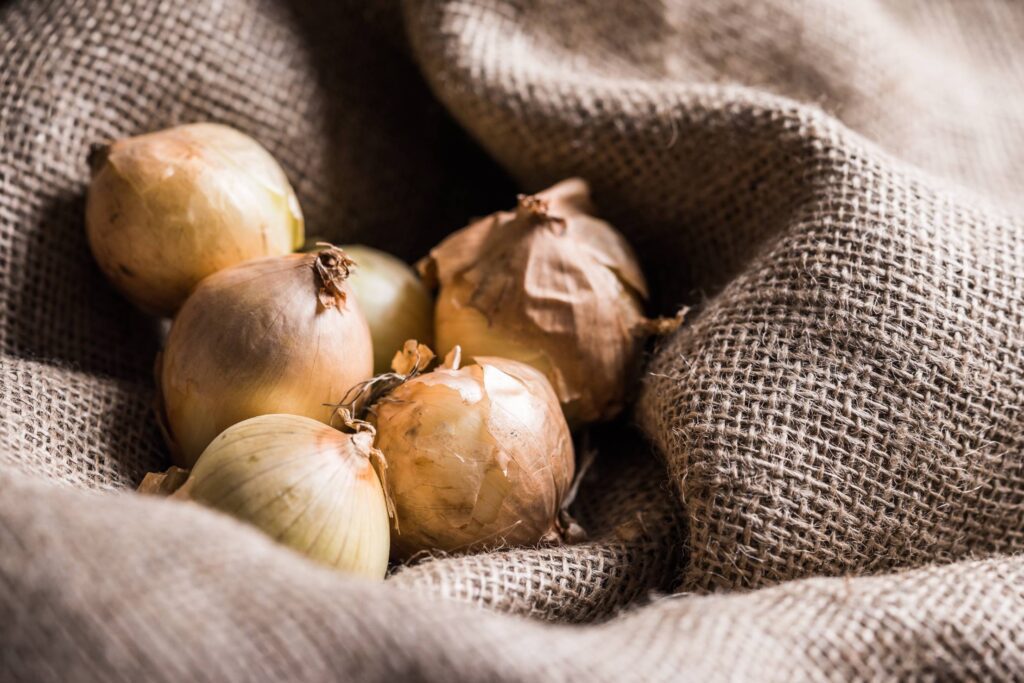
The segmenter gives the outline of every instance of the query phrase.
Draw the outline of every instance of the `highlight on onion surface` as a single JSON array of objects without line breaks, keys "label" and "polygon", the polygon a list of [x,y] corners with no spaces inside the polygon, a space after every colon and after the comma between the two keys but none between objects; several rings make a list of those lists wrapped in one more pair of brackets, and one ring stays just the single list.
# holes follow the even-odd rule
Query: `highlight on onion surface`
[{"label": "highlight on onion surface", "polygon": [[288,255],[246,262],[221,271],[201,281],[173,322],[157,371],[162,403],[160,413],[176,464],[189,468],[216,435],[235,423],[261,414],[286,413],[330,422],[332,409],[326,406],[372,375],[373,353],[369,328],[346,281],[351,263],[343,250],[331,247],[316,253]]},{"label": "highlight on onion surface", "polygon": [[250,259],[287,254],[303,244],[304,220],[295,194],[276,160],[255,140],[228,126],[199,122],[116,141],[91,153],[92,178],[87,197],[86,226],[89,245],[102,271],[118,290],[137,306],[149,312],[167,316],[174,314],[199,280],[222,269]]},{"label": "highlight on onion surface", "polygon": [[[542,373],[519,361],[488,357],[473,357],[473,364],[461,368],[458,348],[450,352],[444,366],[425,374],[410,373],[372,406],[371,414],[378,431],[376,443],[387,461],[390,492],[396,507],[396,523],[392,536],[393,556],[404,559],[421,550],[466,551],[561,540],[560,512],[573,478],[575,464],[571,436],[554,391]],[[424,364],[404,363],[407,370]],[[399,353],[395,366],[403,362]]]},{"label": "highlight on onion surface", "polygon": [[470,356],[493,356],[519,360],[536,368],[549,379],[571,425],[613,418],[623,407],[627,386],[638,365],[646,322],[642,309],[648,290],[635,255],[623,237],[607,223],[595,217],[585,181],[571,178],[533,196],[520,196],[516,210],[499,212],[477,221],[444,239],[419,265],[426,279],[439,283],[435,315],[435,336],[439,353],[444,354],[458,344]]},{"label": "highlight on onion surface", "polygon": [[345,433],[309,418],[291,415],[265,415],[248,419],[225,430],[203,451],[184,486],[175,494],[219,510],[255,526],[279,542],[319,562],[347,572],[382,580],[388,564],[390,528],[388,503],[374,464],[379,463],[379,454],[373,446],[373,431],[368,425],[355,433]]}]

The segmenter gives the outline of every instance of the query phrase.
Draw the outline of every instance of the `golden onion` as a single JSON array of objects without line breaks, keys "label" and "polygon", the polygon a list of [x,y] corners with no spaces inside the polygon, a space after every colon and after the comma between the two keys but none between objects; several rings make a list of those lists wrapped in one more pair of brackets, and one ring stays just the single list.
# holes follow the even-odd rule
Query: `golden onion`
[{"label": "golden onion", "polygon": [[308,418],[291,415],[265,415],[243,421],[225,430],[205,449],[178,495],[192,499],[254,525],[277,541],[317,561],[348,572],[370,578],[383,579],[388,565],[390,527],[388,505],[373,460],[380,457],[373,447],[372,430],[348,434]]},{"label": "golden onion", "polygon": [[648,289],[635,256],[623,237],[605,222],[595,217],[586,182],[572,178],[534,196],[520,196],[516,210],[497,213],[475,222],[442,241],[420,265],[423,273],[440,284],[435,313],[435,336],[440,354],[460,344],[465,354],[504,357],[519,360],[539,369],[550,381],[572,425],[610,418],[622,411],[628,382],[637,366],[642,349],[643,305]]},{"label": "golden onion", "polygon": [[219,270],[250,259],[287,254],[303,244],[304,223],[297,199],[281,167],[257,141],[227,126],[201,122],[116,141],[90,155],[93,173],[87,199],[86,224],[89,244],[99,266],[114,286],[141,309],[163,315],[173,315],[199,280]]},{"label": "golden onion", "polygon": [[387,460],[391,495],[395,502],[397,523],[392,534],[393,555],[403,559],[421,550],[463,551],[532,544],[560,539],[559,512],[574,475],[574,454],[570,433],[554,392],[544,376],[529,365],[512,360],[476,356],[473,364],[459,369],[456,350],[442,368],[406,380],[372,408],[378,432],[376,444]]},{"label": "golden onion", "polygon": [[427,344],[433,344],[433,305],[429,294],[417,275],[404,261],[382,251],[364,245],[346,245],[342,247],[357,264],[348,282],[369,325],[374,347],[374,371],[378,374],[387,372],[392,358],[407,339],[416,339]]},{"label": "golden onion", "polygon": [[329,423],[332,409],[324,404],[336,402],[350,387],[372,376],[373,352],[368,326],[345,280],[350,262],[341,249],[329,248],[315,254],[298,254],[251,261],[218,272],[202,281],[173,321],[157,372],[162,398],[162,416],[173,455],[179,465],[190,467],[214,437],[228,427],[247,418],[276,412],[301,415]]}]

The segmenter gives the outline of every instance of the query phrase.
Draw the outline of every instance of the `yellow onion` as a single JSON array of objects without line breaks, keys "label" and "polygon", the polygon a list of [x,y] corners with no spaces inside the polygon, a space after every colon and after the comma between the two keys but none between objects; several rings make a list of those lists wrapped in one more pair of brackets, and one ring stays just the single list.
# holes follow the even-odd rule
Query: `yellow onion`
[{"label": "yellow onion", "polygon": [[426,289],[415,272],[403,261],[382,251],[364,245],[347,245],[342,248],[355,261],[356,267],[349,279],[349,284],[368,322],[374,346],[374,372],[380,374],[388,371],[392,357],[407,339],[416,339],[427,344],[433,344],[432,301]]},{"label": "yellow onion", "polygon": [[586,182],[572,178],[534,196],[521,196],[515,211],[501,212],[475,222],[442,241],[421,264],[422,271],[440,283],[435,315],[435,332],[439,354],[461,344],[464,354],[507,357],[528,363],[547,375],[571,424],[576,424],[612,418],[623,408],[628,381],[637,364],[643,340],[637,331],[644,326],[643,303],[647,296],[646,283],[633,252],[622,236],[604,221],[594,217]]},{"label": "yellow onion", "polygon": [[282,169],[268,152],[253,139],[230,127],[200,122],[114,142],[107,147],[97,149],[90,157],[93,173],[87,201],[86,218],[87,235],[94,257],[109,280],[131,301],[146,311],[163,315],[173,315],[199,280],[217,271],[248,259],[287,254],[303,243],[304,224],[298,201]]},{"label": "yellow onion", "polygon": [[252,524],[281,543],[317,561],[351,573],[377,579],[383,578],[388,564],[390,524],[387,500],[373,462],[380,454],[374,449],[372,429],[349,434],[305,417],[289,415],[266,415],[249,419],[224,430],[203,452],[178,496],[187,497]]},{"label": "yellow onion", "polygon": [[328,248],[316,254],[297,254],[250,261],[221,271],[203,280],[186,302],[172,324],[157,372],[163,401],[162,416],[172,452],[178,464],[189,468],[211,440],[224,429],[251,416],[274,413],[296,414],[329,423],[332,409],[324,404],[337,401],[352,386],[372,376],[372,344],[367,324],[345,281],[351,263],[340,248]]},{"label": "yellow onion", "polygon": [[531,544],[560,539],[559,514],[574,473],[574,452],[569,430],[554,393],[545,377],[531,366],[512,360],[476,356],[474,365],[458,368],[457,350],[450,354],[445,366],[405,381],[372,408],[378,432],[376,444],[387,460],[390,491],[396,507],[396,525],[392,535],[393,554],[402,559],[422,550],[462,551]]}]

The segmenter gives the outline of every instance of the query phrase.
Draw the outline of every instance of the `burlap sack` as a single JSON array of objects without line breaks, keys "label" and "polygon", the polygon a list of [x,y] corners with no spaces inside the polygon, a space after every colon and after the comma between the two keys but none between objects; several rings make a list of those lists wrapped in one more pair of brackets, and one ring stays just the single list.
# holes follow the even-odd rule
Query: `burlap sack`
[{"label": "burlap sack", "polygon": [[399,587],[345,579],[278,548],[254,531],[198,508],[114,492],[102,496],[5,478],[1,499],[0,611],[1,674],[4,680],[233,681],[237,680],[474,681],[836,680],[981,680],[1018,678],[1023,662],[1019,623],[1024,604],[1024,563],[1018,557],[959,563],[894,576],[805,580],[743,595],[670,598],[599,625],[580,627],[556,626],[473,609]]},{"label": "burlap sack", "polygon": [[1019,212],[1024,173],[1024,98],[1019,71],[1024,13],[997,6],[968,10],[953,2],[944,10],[934,2],[883,8],[873,3],[635,3],[627,12],[602,12],[599,3],[563,3],[509,12],[472,5],[427,3],[410,13],[411,35],[428,78],[458,119],[529,186],[573,173],[593,179],[595,196],[640,245],[652,268],[679,277],[662,286],[667,305],[694,287],[706,295],[699,315],[661,349],[650,366],[638,410],[638,418],[663,453],[688,515],[692,554],[683,586],[692,589],[755,587],[803,576],[858,574],[1024,548],[1021,506],[1024,501],[1022,331],[1024,228]]},{"label": "burlap sack", "polygon": [[[1024,672],[1020,619],[1024,604],[1024,465],[1020,442],[1024,380],[1024,217],[1023,8],[993,2],[587,2],[409,1],[402,5],[225,0],[203,3],[8,0],[0,13],[0,680],[472,679],[535,680],[1014,678]],[[658,313],[693,305],[688,324],[653,353],[634,413],[665,466],[656,464],[636,436],[603,437],[596,466],[576,509],[594,534],[585,545],[425,560],[374,586],[325,571],[210,510],[124,492],[165,459],[149,413],[158,328],[117,297],[94,268],[81,233],[86,151],[91,142],[197,119],[225,121],[258,137],[287,167],[315,234],[344,241],[370,241],[412,258],[470,216],[509,204],[515,185],[531,190],[572,173],[589,178],[600,207],[635,243],[655,286]],[[760,588],[730,595],[658,597],[672,588],[700,592]],[[544,625],[521,616],[588,625]]]}]

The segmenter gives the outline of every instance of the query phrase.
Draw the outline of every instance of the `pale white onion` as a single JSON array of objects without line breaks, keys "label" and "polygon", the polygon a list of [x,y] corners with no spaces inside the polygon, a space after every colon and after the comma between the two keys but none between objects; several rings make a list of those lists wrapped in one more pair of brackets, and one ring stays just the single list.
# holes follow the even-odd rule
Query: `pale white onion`
[{"label": "pale white onion", "polygon": [[179,494],[253,524],[277,541],[317,561],[348,572],[370,578],[383,579],[388,564],[390,525],[386,498],[373,463],[375,456],[372,431],[347,434],[308,418],[290,415],[266,415],[242,421],[221,433],[204,451]]}]

